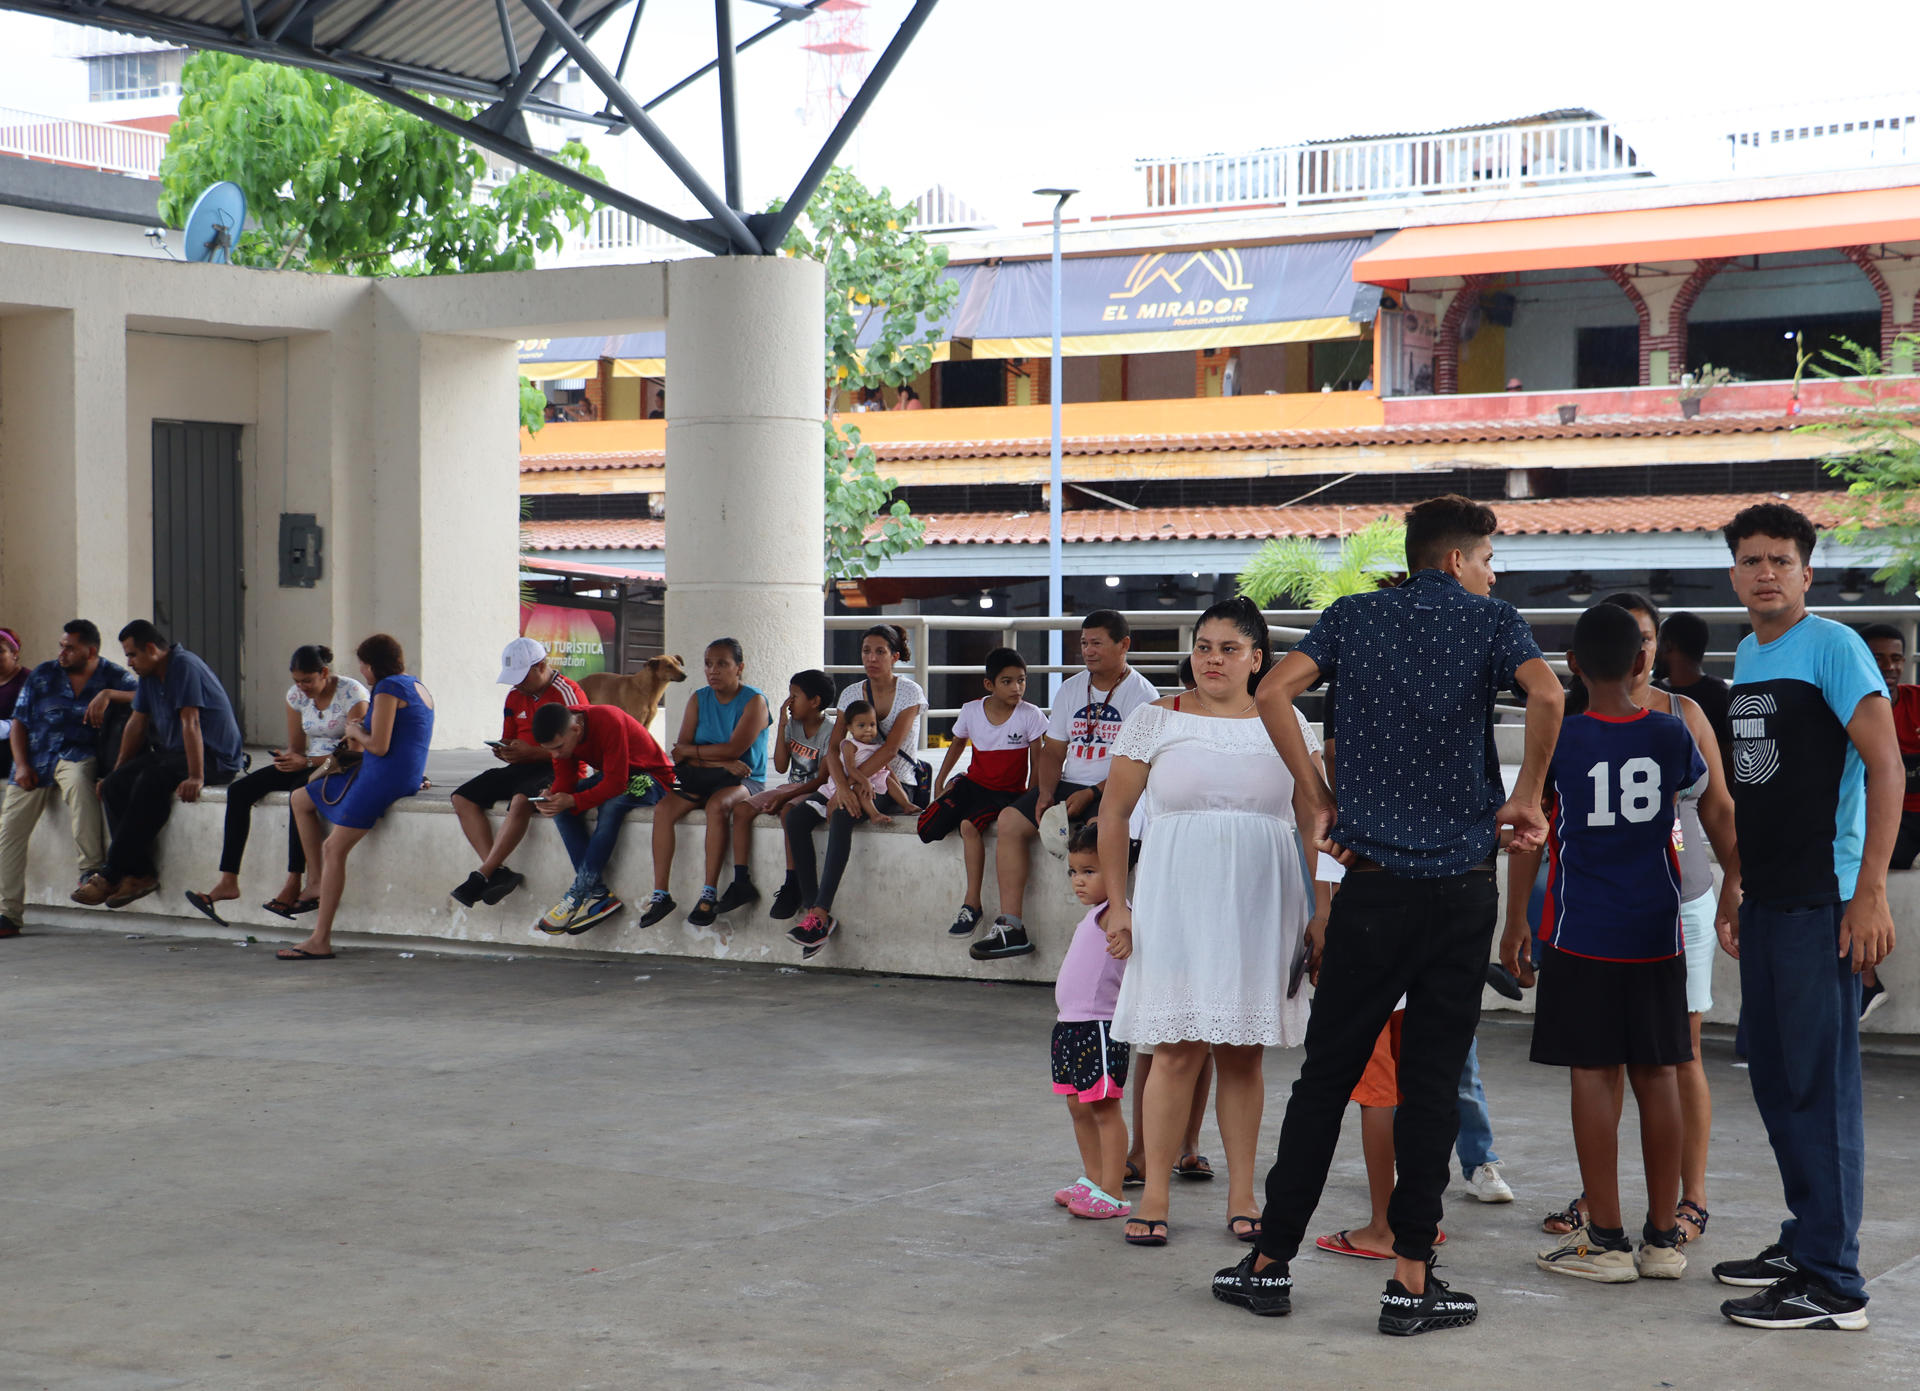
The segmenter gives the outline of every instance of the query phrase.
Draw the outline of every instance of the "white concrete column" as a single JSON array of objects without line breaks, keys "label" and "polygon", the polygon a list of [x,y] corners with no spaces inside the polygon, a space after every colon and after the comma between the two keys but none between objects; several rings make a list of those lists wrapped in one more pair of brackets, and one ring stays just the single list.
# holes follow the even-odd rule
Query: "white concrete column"
[{"label": "white concrete column", "polygon": [[735,636],[745,649],[747,682],[764,690],[775,713],[793,672],[821,665],[823,648],[823,272],[816,262],[779,257],[728,257],[674,262],[668,269],[667,352],[671,375],[666,443],[666,650],[684,657],[691,681],[669,688],[668,734],[673,736],[710,640]]},{"label": "white concrete column", "polygon": [[337,526],[371,528],[374,575],[368,593],[374,628],[394,634],[407,651],[409,671],[430,686],[436,701],[434,746],[473,748],[497,734],[502,691],[495,683],[500,649],[518,633],[517,586],[518,508],[517,355],[513,341],[419,332],[393,315],[376,314],[370,396],[381,428],[374,443],[375,466],[370,487],[362,480],[332,499]]},{"label": "white concrete column", "polygon": [[28,660],[51,658],[63,623],[77,616],[94,620],[113,647],[113,635],[132,616],[135,593],[150,593],[150,573],[139,583],[129,555],[150,524],[150,495],[131,491],[125,430],[126,370],[124,321],[106,308],[88,306],[0,315],[0,623],[19,630]]}]

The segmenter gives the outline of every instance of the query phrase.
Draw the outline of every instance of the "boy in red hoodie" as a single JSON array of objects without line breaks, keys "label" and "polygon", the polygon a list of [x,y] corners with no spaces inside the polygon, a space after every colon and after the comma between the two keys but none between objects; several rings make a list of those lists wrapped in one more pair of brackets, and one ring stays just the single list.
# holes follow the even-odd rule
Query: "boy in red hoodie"
[{"label": "boy in red hoodie", "polygon": [[[625,906],[608,891],[601,877],[617,843],[622,822],[631,810],[656,803],[674,780],[673,763],[647,730],[622,708],[600,705],[571,708],[548,704],[534,712],[533,738],[553,757],[554,778],[547,795],[533,803],[536,810],[554,820],[576,872],[572,886],[535,926],[550,935],[578,935]],[[577,773],[582,763],[597,770],[598,775],[581,785]],[[601,810],[590,835],[583,814],[596,806]]]}]

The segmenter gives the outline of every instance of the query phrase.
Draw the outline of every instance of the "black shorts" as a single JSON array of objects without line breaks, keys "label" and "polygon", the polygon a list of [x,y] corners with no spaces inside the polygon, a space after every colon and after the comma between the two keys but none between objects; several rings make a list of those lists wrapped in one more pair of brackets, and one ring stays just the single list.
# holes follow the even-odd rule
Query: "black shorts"
[{"label": "black shorts", "polygon": [[1128,1044],[1111,1038],[1111,1023],[1103,1020],[1057,1022],[1053,1030],[1051,1047],[1054,1093],[1074,1097],[1084,1103],[1122,1097],[1128,1071],[1130,1053]]},{"label": "black shorts", "polygon": [[[1077,826],[1097,815],[1104,784],[1088,786],[1070,783],[1063,780],[1057,784],[1053,802],[1064,803],[1070,795],[1083,791],[1091,790],[1094,794],[1083,815],[1072,819],[1072,825]],[[1038,787],[1028,789],[1010,804],[1022,817],[1037,827],[1039,819],[1036,810],[1039,794]]]},{"label": "black shorts", "polygon": [[1625,1065],[1667,1066],[1688,1062],[1693,1057],[1687,1012],[1685,956],[1650,962],[1615,962],[1576,956],[1547,945],[1540,965],[1531,1056],[1533,1062],[1557,1066],[1598,1067]]},{"label": "black shorts", "polygon": [[971,821],[977,830],[983,833],[993,825],[1002,810],[1024,794],[990,789],[961,776],[952,779],[944,793],[919,814],[917,828],[920,839],[928,844],[939,841],[958,828],[963,821]]},{"label": "black shorts", "polygon": [[454,790],[452,796],[464,799],[483,809],[489,809],[501,801],[510,801],[516,795],[532,797],[549,787],[553,781],[553,764],[549,761],[521,763],[502,763],[475,776]]}]

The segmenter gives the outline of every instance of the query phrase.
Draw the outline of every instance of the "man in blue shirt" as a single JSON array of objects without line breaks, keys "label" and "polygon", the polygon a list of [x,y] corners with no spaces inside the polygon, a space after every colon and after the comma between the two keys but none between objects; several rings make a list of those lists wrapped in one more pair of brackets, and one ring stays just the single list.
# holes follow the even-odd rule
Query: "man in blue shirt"
[{"label": "man in blue shirt", "polygon": [[[1458,1118],[1456,1092],[1474,1035],[1496,918],[1495,857],[1500,826],[1511,826],[1515,848],[1537,848],[1547,831],[1539,801],[1563,710],[1564,692],[1516,610],[1491,596],[1493,511],[1450,495],[1421,503],[1406,514],[1409,580],[1395,588],[1340,599],[1263,681],[1256,696],[1260,715],[1297,785],[1315,806],[1306,838],[1350,868],[1320,942],[1312,943],[1318,986],[1300,1075],[1286,1112],[1255,1251],[1213,1279],[1214,1295],[1260,1315],[1289,1312],[1290,1266],[1321,1196],[1347,1102],[1399,997],[1407,995],[1394,1132],[1399,1177],[1388,1210],[1397,1266],[1381,1300],[1378,1328],[1396,1336],[1465,1326],[1477,1317],[1477,1301],[1432,1276],[1431,1265]],[[1313,766],[1291,708],[1294,698],[1324,677],[1338,679],[1339,802]],[[1527,696],[1524,760],[1512,797],[1505,796],[1492,726],[1497,693],[1517,685]]]},{"label": "man in blue shirt", "polygon": [[1750,614],[1753,631],[1738,647],[1729,713],[1733,736],[1733,793],[1744,878],[1738,921],[1718,923],[1724,948],[1739,958],[1750,1083],[1776,1157],[1790,1214],[1776,1242],[1752,1259],[1719,1263],[1713,1273],[1724,1284],[1766,1287],[1720,1308],[1735,1323],[1762,1328],[1865,1329],[1867,1296],[1858,1265],[1858,1234],[1864,1199],[1864,1121],[1858,1035],[1861,970],[1880,964],[1895,944],[1884,879],[1899,827],[1906,778],[1886,688],[1866,643],[1848,628],[1805,611],[1816,533],[1808,518],[1785,504],[1769,503],[1745,509],[1726,526],[1733,589]]},{"label": "man in blue shirt", "polygon": [[[118,634],[130,666],[139,677],[130,718],[123,736],[119,764],[99,787],[111,837],[103,869],[86,880],[70,897],[78,904],[119,908],[154,891],[159,885],[152,847],[175,801],[195,802],[204,786],[228,784],[243,768],[242,737],[227,694],[211,668],[182,646],[170,645],[151,622],[135,619]],[[154,748],[146,750],[150,731]]]},{"label": "man in blue shirt", "polygon": [[99,657],[100,633],[92,622],[76,618],[65,624],[56,659],[38,665],[29,675],[9,716],[13,770],[0,811],[0,937],[17,936],[23,924],[27,851],[31,834],[56,789],[65,805],[82,882],[105,861],[105,829],[98,795],[99,739],[108,701],[113,693],[132,692],[136,680],[125,668]]}]

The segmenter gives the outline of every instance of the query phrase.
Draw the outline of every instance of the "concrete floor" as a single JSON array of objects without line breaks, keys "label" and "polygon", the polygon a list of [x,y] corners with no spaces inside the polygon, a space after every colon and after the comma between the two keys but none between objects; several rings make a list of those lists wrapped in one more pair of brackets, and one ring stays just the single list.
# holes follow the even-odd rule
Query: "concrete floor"
[{"label": "concrete floor", "polygon": [[[331,963],[279,965],[264,946],[126,934],[165,925],[119,916],[114,932],[47,929],[0,947],[0,1388],[519,1388],[1372,1386],[1750,1387],[1912,1385],[1920,1357],[1920,1061],[1869,1059],[1870,1192],[1863,1258],[1876,1297],[1869,1334],[1763,1334],[1724,1323],[1708,1264],[1765,1245],[1778,1217],[1778,1182],[1745,1085],[1723,1041],[1709,1046],[1717,1103],[1711,1230],[1681,1283],[1591,1287],[1534,1270],[1538,1215],[1577,1190],[1561,1076],[1525,1062],[1525,1028],[1489,1021],[1481,1031],[1482,1061],[1517,1205],[1490,1208],[1450,1194],[1445,1276],[1483,1301],[1477,1328],[1399,1342],[1373,1332],[1382,1268],[1318,1254],[1296,1262],[1296,1313],[1261,1322],[1211,1300],[1206,1278],[1243,1249],[1223,1235],[1225,1184],[1180,1186],[1169,1249],[1125,1248],[1117,1225],[1070,1220],[1048,1198],[1079,1171],[1062,1105],[1047,1090],[1048,990],[1024,986],[786,973],[765,967],[432,955],[359,948]],[[1349,1226],[1365,1215],[1356,1125],[1349,1125],[1320,1225]],[[1271,1143],[1298,1054],[1273,1053],[1265,1143]]]}]

